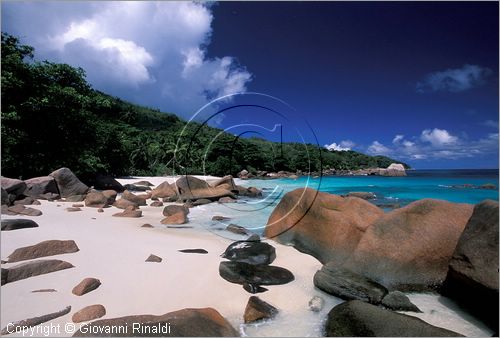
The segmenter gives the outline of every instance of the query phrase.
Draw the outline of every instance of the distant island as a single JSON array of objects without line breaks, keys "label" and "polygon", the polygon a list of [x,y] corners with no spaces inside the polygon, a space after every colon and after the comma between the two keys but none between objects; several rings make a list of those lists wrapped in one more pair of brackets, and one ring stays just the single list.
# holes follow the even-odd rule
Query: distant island
[{"label": "distant island", "polygon": [[[222,129],[196,123],[189,123],[172,114],[133,104],[92,89],[85,77],[85,70],[64,64],[33,61],[34,47],[20,44],[18,38],[2,32],[2,168],[4,176],[28,178],[63,167],[69,167],[82,179],[91,178],[98,174],[117,176],[135,175],[156,176],[184,173],[223,176],[229,174],[235,176],[243,170],[256,177],[264,177],[263,173],[289,173],[284,176],[309,174],[364,175],[379,174],[379,168],[387,168],[393,163],[400,164],[402,168],[409,168],[408,164],[383,156],[370,156],[354,151],[331,151],[317,145],[306,144],[307,157],[303,143],[284,143],[282,154],[275,156],[274,151],[280,144],[257,138],[240,138],[236,143],[234,135],[225,133],[216,138]],[[206,145],[215,139],[211,147],[205,158]]]}]

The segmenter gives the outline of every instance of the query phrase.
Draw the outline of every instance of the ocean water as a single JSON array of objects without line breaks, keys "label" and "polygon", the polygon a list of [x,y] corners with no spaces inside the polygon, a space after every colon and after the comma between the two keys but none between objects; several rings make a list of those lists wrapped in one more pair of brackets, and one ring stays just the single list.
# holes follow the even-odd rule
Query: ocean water
[{"label": "ocean water", "polygon": [[[376,199],[370,201],[389,211],[393,206],[404,206],[414,201],[425,198],[441,199],[452,202],[476,204],[486,199],[499,200],[499,179],[498,170],[410,170],[407,177],[353,176],[328,176],[317,178],[306,176],[295,179],[249,180],[240,180],[238,184],[257,187],[263,190],[263,197],[259,199],[239,199],[237,203],[225,204],[222,210],[224,215],[231,217],[231,223],[235,223],[258,233],[262,232],[271,213],[284,194],[297,188],[308,187],[324,192],[335,194],[344,194],[354,191],[372,192],[376,195]],[[480,185],[491,184],[496,185],[495,189],[481,189]]]}]

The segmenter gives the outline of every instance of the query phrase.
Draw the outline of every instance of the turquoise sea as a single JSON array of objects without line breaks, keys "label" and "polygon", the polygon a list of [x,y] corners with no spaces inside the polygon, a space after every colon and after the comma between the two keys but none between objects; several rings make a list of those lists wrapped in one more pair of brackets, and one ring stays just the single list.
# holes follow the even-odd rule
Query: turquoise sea
[{"label": "turquoise sea", "polygon": [[[394,207],[402,207],[416,200],[426,198],[440,199],[454,202],[476,204],[485,199],[499,200],[499,170],[470,170],[409,170],[406,177],[354,176],[327,176],[316,178],[306,176],[295,179],[249,180],[240,182],[246,186],[253,186],[263,189],[263,198],[259,200],[251,199],[242,199],[237,203],[224,205],[224,213],[232,218],[231,222],[244,226],[257,232],[262,231],[271,212],[285,193],[295,189],[307,186],[323,192],[335,194],[344,194],[354,191],[372,192],[376,195],[376,199],[370,201],[389,211]],[[479,187],[485,184],[493,184],[496,189],[483,189]]]}]

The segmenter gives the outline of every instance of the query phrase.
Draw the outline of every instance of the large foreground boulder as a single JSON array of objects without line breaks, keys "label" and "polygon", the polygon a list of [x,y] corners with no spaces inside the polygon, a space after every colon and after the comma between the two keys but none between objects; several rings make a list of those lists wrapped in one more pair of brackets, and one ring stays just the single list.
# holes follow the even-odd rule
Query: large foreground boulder
[{"label": "large foreground boulder", "polygon": [[326,264],[320,270],[315,273],[313,280],[315,286],[321,290],[332,295],[339,297],[346,300],[360,300],[374,304],[379,304],[388,292],[388,290],[383,286],[363,276],[342,268],[338,268],[333,264]]},{"label": "large foreground boulder", "polygon": [[[164,314],[159,316],[151,315],[145,315],[129,316],[95,321],[79,329],[73,336],[94,336],[98,337],[109,336],[115,337],[122,336],[179,337],[212,337],[239,336],[238,332],[234,329],[231,325],[219,312],[212,308],[202,308],[200,309],[184,309]],[[119,332],[109,330],[112,328],[124,328]],[[139,327],[141,331],[133,329]]]},{"label": "large foreground boulder", "polygon": [[431,325],[418,318],[383,309],[379,307],[357,300],[353,300],[338,305],[329,312],[325,328],[325,335],[331,337],[346,336],[370,337],[414,337],[463,336],[455,332],[442,328]]},{"label": "large foreground boulder", "polygon": [[66,168],[61,168],[49,174],[55,179],[60,194],[63,198],[75,195],[85,195],[89,189],[89,187],[82,183],[73,173],[70,169]]},{"label": "large foreground boulder", "polygon": [[461,304],[466,307],[478,317],[484,320],[493,330],[498,330],[499,306],[499,278],[498,274],[499,262],[499,205],[497,201],[487,200],[476,205],[472,214],[458,242],[449,265],[449,270],[441,291],[445,295],[456,300]]},{"label": "large foreground boulder", "polygon": [[324,264],[332,260],[342,261],[351,255],[368,227],[377,219],[384,214],[383,210],[364,200],[350,197],[346,198],[331,194],[321,192],[308,188],[300,188],[286,193],[272,213],[267,223],[264,235],[284,244],[290,244],[300,251],[312,255]]},{"label": "large foreground boulder", "polygon": [[38,260],[19,264],[13,267],[7,269],[1,268],[1,275],[2,285],[8,283],[28,278],[35,276],[53,272],[74,267],[73,265],[67,262],[54,259],[49,260]]},{"label": "large foreground boulder", "polygon": [[444,281],[448,268],[448,263],[451,258],[459,238],[466,224],[472,213],[473,206],[468,204],[460,204],[431,199],[423,199],[412,203],[402,208],[391,211],[378,218],[366,231],[359,242],[353,254],[343,265],[350,270],[363,275],[389,288],[412,290],[424,289],[437,287]]},{"label": "large foreground boulder", "polygon": [[40,177],[36,177],[24,181],[26,185],[26,188],[23,194],[35,198],[40,198],[44,199],[47,193],[50,196],[58,196],[59,193],[55,179],[51,176],[44,176]]},{"label": "large foreground boulder", "polygon": [[80,250],[73,240],[47,240],[31,246],[23,247],[16,249],[12,254],[8,256],[8,262],[10,263],[43,257],[76,252]]}]

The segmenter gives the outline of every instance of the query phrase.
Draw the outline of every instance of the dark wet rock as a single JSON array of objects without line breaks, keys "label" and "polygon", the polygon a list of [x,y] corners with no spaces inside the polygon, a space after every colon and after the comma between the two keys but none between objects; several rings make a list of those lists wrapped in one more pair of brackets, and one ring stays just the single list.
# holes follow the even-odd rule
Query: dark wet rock
[{"label": "dark wet rock", "polygon": [[51,176],[44,176],[42,177],[37,177],[29,179],[24,181],[26,185],[26,190],[22,193],[26,196],[29,196],[35,198],[42,198],[39,196],[43,196],[48,193],[53,194],[59,196],[59,193],[55,179]]},{"label": "dark wet rock", "polygon": [[385,307],[392,310],[397,311],[403,311],[422,312],[418,307],[413,304],[405,294],[399,291],[391,291],[383,298],[381,304]]},{"label": "dark wet rock", "polygon": [[78,252],[79,248],[73,240],[47,240],[31,246],[23,247],[16,249],[13,253],[8,256],[9,262],[10,263],[33,259],[37,258],[50,256],[62,254]]},{"label": "dark wet rock", "polygon": [[243,289],[251,294],[262,293],[269,290],[268,289],[260,286],[261,285],[247,283],[243,283]]},{"label": "dark wet rock", "polygon": [[356,299],[375,304],[379,304],[388,291],[385,287],[361,275],[357,274],[345,269],[336,267],[334,264],[328,263],[323,266],[314,276],[313,281],[315,286],[321,290],[332,295],[348,300],[352,300]]},{"label": "dark wet rock", "polygon": [[146,199],[138,196],[134,194],[128,190],[125,190],[122,194],[122,199],[124,199],[132,202],[138,205],[139,206],[145,206],[146,204]]},{"label": "dark wet rock", "polygon": [[370,192],[350,192],[345,195],[342,196],[347,197],[356,197],[361,198],[366,200],[375,199],[376,197],[376,195]]},{"label": "dark wet rock", "polygon": [[245,309],[244,316],[244,323],[252,323],[260,320],[273,318],[277,315],[278,309],[257,297],[258,296],[251,296],[249,299]]},{"label": "dark wet rock", "polygon": [[134,191],[146,191],[151,190],[151,188],[147,186],[136,185],[132,184],[127,184],[123,186],[125,190]]},{"label": "dark wet rock", "polygon": [[250,242],[259,242],[261,240],[259,235],[255,234],[251,234],[245,241]]},{"label": "dark wet rock", "polygon": [[89,191],[89,187],[84,184],[74,175],[70,169],[66,168],[61,168],[49,174],[55,179],[61,197],[67,197],[77,195],[84,195]]},{"label": "dark wet rock", "polygon": [[192,205],[195,206],[203,205],[207,204],[212,203],[212,201],[208,199],[200,198],[202,199],[199,199],[193,202]]},{"label": "dark wet rock", "polygon": [[143,181],[140,181],[133,183],[134,185],[145,186],[149,187],[154,186],[151,182],[145,180],[141,180]]},{"label": "dark wet rock", "polygon": [[135,207],[131,206],[129,206],[122,212],[113,214],[112,216],[117,217],[126,217],[137,218],[142,217],[142,212],[141,210],[137,210]]},{"label": "dark wet rock", "polygon": [[224,216],[216,215],[217,216],[213,216],[212,219],[214,221],[224,221],[229,220],[232,218]]},{"label": "dark wet rock", "polygon": [[73,265],[67,262],[54,259],[49,260],[39,260],[28,262],[22,263],[10,268],[6,269],[2,268],[2,285],[6,283],[14,282],[20,280],[32,277],[57,271],[74,267]]},{"label": "dark wet rock", "polygon": [[191,253],[202,254],[206,254],[209,252],[204,249],[181,249],[183,250],[178,250],[179,252],[186,253]]},{"label": "dark wet rock", "polygon": [[20,230],[18,229],[33,228],[38,227],[38,224],[32,220],[28,219],[2,219],[1,222],[1,230],[3,231]]},{"label": "dark wet rock", "polygon": [[71,212],[76,212],[81,211],[83,210],[79,207],[69,207],[65,209],[66,211]]},{"label": "dark wet rock", "polygon": [[18,204],[7,208],[9,209],[7,210],[14,215],[36,216],[38,216],[42,215],[42,211],[30,207],[26,207],[22,204]]},{"label": "dark wet rock", "polygon": [[[139,325],[145,330],[150,331],[144,336],[162,336],[185,337],[200,337],[205,336],[224,337],[228,336],[230,337],[239,336],[238,332],[231,325],[219,312],[212,308],[203,308],[199,309],[184,309],[164,314],[160,316],[150,315],[139,315],[108,319],[94,321],[84,327],[79,329],[73,336],[96,336],[100,337],[105,336],[116,336],[116,333],[107,333],[105,328],[123,326],[129,334],[133,332],[133,325]],[[167,324],[170,329],[170,334],[166,334],[159,332],[155,334],[153,330],[159,326],[165,327]]]},{"label": "dark wet rock", "polygon": [[229,245],[221,257],[228,259],[232,261],[242,262],[252,264],[271,264],[276,257],[275,247],[263,242],[238,241]]},{"label": "dark wet rock", "polygon": [[113,204],[116,208],[122,209],[126,209],[127,207],[131,207],[138,208],[138,204],[135,203],[126,199],[121,198],[121,199],[116,200]]},{"label": "dark wet rock", "polygon": [[90,179],[88,183],[93,186],[94,186],[95,189],[102,190],[113,190],[117,192],[123,192],[125,189],[116,179],[111,176],[98,174],[95,178],[91,179]]},{"label": "dark wet rock", "polygon": [[2,186],[1,188],[1,205],[7,205],[7,206],[11,204],[11,201],[8,193]]},{"label": "dark wet rock", "polygon": [[493,329],[498,330],[499,306],[499,277],[498,273],[499,261],[498,255],[499,249],[499,203],[491,200],[485,200],[475,206],[472,214],[459,240],[449,264],[448,273],[440,293],[455,300],[462,306],[489,325]]},{"label": "dark wet rock", "polygon": [[343,336],[354,336],[365,337],[369,336],[380,337],[423,337],[452,336],[462,336],[455,332],[431,325],[418,318],[383,309],[379,307],[357,300],[345,302],[335,307],[329,312],[325,328],[325,335],[330,337]]},{"label": "dark wet rock", "polygon": [[159,263],[162,262],[162,258],[153,254],[150,254],[148,258],[144,261],[149,262],[155,262]]},{"label": "dark wet rock", "polygon": [[154,201],[149,205],[152,207],[162,207],[164,205],[163,202],[159,201]]},{"label": "dark wet rock", "polygon": [[11,323],[7,326],[1,330],[0,335],[6,335],[17,330],[21,330],[18,332],[23,332],[22,330],[28,328],[36,326],[49,321],[67,314],[71,311],[71,306],[67,306],[65,309],[52,313],[44,315],[23,320],[17,322]]},{"label": "dark wet rock", "polygon": [[102,192],[96,191],[92,191],[94,192],[89,192],[86,196],[85,201],[85,206],[89,207],[100,208],[106,207],[108,204],[108,199]]},{"label": "dark wet rock", "polygon": [[239,235],[249,235],[249,234],[246,228],[243,227],[235,224],[229,224],[226,228],[226,230]]},{"label": "dark wet rock", "polygon": [[319,312],[323,309],[324,305],[324,299],[319,296],[314,296],[308,303],[309,309],[314,312]]},{"label": "dark wet rock", "polygon": [[49,293],[53,292],[57,292],[57,290],[53,289],[39,289],[31,291],[33,293],[43,293],[47,292]]},{"label": "dark wet rock", "polygon": [[81,296],[94,290],[98,288],[101,284],[100,280],[95,278],[85,278],[77,285],[72,289],[72,293],[78,296]]},{"label": "dark wet rock", "polygon": [[72,319],[73,323],[78,323],[82,322],[89,321],[103,317],[106,313],[105,307],[104,306],[100,304],[95,304],[97,305],[93,305],[87,306],[73,314]]},{"label": "dark wet rock", "polygon": [[263,265],[253,265],[241,262],[224,261],[219,264],[219,273],[221,277],[230,282],[243,285],[244,283],[260,285],[279,285],[288,283],[294,280],[293,274],[287,269],[275,266]]},{"label": "dark wet rock", "polygon": [[177,225],[173,224],[171,225],[167,225],[167,228],[174,229],[186,229],[193,228],[193,226],[187,225]]}]

